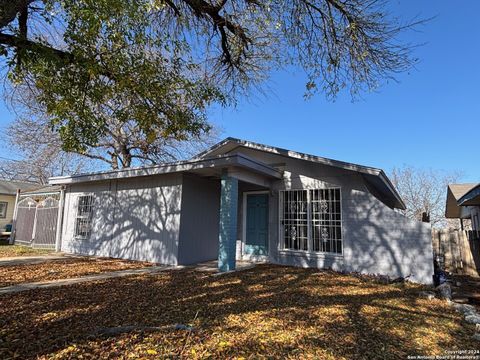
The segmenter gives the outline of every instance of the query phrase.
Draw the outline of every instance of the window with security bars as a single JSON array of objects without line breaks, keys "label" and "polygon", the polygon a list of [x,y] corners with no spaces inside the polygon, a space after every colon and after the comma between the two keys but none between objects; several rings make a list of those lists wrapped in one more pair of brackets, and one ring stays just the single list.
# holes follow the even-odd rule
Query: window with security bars
[{"label": "window with security bars", "polygon": [[281,192],[282,208],[282,217],[281,221],[283,229],[284,248],[294,250],[308,250],[308,213],[307,190],[293,190],[291,191],[285,191]]},{"label": "window with security bars", "polygon": [[320,189],[310,190],[311,227],[312,241],[313,252],[342,253],[341,208],[340,189],[335,188],[329,189]]},{"label": "window with security bars", "polygon": [[91,233],[92,217],[93,212],[94,196],[92,195],[83,195],[78,197],[76,217],[75,218],[74,236],[78,238],[88,239]]},{"label": "window with security bars", "polygon": [[342,243],[341,195],[339,188],[328,188],[327,189],[297,190],[280,191],[280,217],[283,239],[283,248],[289,250],[297,250],[315,252],[342,254]]}]

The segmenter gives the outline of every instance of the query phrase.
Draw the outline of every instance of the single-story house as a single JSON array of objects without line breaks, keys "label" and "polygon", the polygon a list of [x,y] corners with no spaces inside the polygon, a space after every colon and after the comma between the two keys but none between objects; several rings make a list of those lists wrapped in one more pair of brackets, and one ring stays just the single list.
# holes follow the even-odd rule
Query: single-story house
[{"label": "single-story house", "polygon": [[39,186],[38,184],[30,182],[25,182],[6,180],[0,180],[0,230],[5,229],[7,225],[12,225],[16,199],[18,191],[28,190]]},{"label": "single-story house", "polygon": [[217,259],[220,271],[234,270],[236,260],[265,261],[280,264],[389,275],[394,277],[411,275],[411,280],[431,284],[433,271],[433,258],[430,225],[408,219],[394,209],[405,209],[403,201],[384,172],[378,169],[301,153],[233,138],[228,138],[189,160],[147,167],[126,169],[51,178],[49,183],[64,186],[64,208],[60,241],[61,250],[68,253],[95,255],[134,259],[174,265],[195,263]]},{"label": "single-story house", "polygon": [[480,183],[468,183],[466,184],[452,184],[448,185],[447,190],[446,210],[445,214],[446,218],[451,218],[460,219],[462,231],[464,229],[463,220],[467,219],[471,220],[472,231],[480,231]]}]

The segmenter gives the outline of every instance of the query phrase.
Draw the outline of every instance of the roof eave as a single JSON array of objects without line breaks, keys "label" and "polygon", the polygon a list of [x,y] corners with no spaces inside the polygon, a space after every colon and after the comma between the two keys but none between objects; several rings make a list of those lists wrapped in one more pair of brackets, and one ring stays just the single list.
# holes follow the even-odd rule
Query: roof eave
[{"label": "roof eave", "polygon": [[383,181],[387,186],[397,201],[398,202],[396,208],[397,208],[401,210],[406,210],[406,205],[400,195],[397,191],[395,187],[391,182],[386,174],[381,169],[379,175]]},{"label": "roof eave", "polygon": [[248,157],[242,154],[231,155],[208,159],[183,161],[144,168],[137,168],[118,170],[114,170],[107,172],[94,173],[60,177],[54,177],[49,179],[50,185],[67,185],[71,184],[107,180],[140,177],[152,175],[157,175],[168,174],[192,171],[210,168],[234,166],[248,168],[265,176],[278,179],[282,178],[283,174],[279,171],[264,164]]},{"label": "roof eave", "polygon": [[480,204],[480,184],[475,187],[462,196],[457,202],[458,206],[476,206]]},{"label": "roof eave", "polygon": [[228,137],[204,151],[196,155],[193,159],[199,159],[208,157],[208,155],[214,153],[219,149],[232,143],[238,146],[243,146],[261,151],[264,151],[277,154],[283,156],[288,156],[292,158],[320,163],[327,165],[370,175],[379,176],[382,181],[396,200],[394,207],[402,210],[406,210],[406,206],[395,188],[382,169],[375,168],[321,157],[297,152],[286,149],[260,144],[254,142],[242,140],[237,138]]}]

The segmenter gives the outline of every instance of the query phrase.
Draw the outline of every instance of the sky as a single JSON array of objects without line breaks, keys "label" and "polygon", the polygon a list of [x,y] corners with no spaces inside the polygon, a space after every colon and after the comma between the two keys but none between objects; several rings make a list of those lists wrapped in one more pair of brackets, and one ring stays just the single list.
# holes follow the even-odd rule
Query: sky
[{"label": "sky", "polygon": [[415,69],[396,78],[400,83],[390,82],[374,93],[363,94],[362,99],[353,103],[349,94],[343,94],[335,102],[327,101],[321,93],[309,100],[304,100],[305,78],[301,69],[290,72],[275,73],[268,84],[275,94],[267,98],[241,101],[235,110],[229,109],[219,110],[212,114],[212,119],[224,129],[225,136],[231,136],[335,159],[382,168],[386,170],[405,165],[449,171],[462,172],[464,182],[476,182],[480,181],[480,68],[480,31],[477,15],[480,11],[480,1],[405,0],[391,1],[392,13],[405,20],[418,16],[425,18],[436,17],[416,31],[406,34],[405,40],[423,45],[413,53],[421,60]]},{"label": "sky", "polygon": [[[440,170],[462,172],[464,182],[480,182],[480,141],[479,137],[480,115],[480,40],[480,31],[477,15],[480,11],[480,0],[449,1],[445,0],[389,0],[390,12],[406,21],[415,17],[434,18],[414,31],[404,34],[404,40],[423,45],[416,49],[413,55],[421,60],[414,69],[397,77],[398,82],[390,82],[381,87],[377,92],[364,94],[360,100],[352,102],[349,94],[343,93],[333,102],[318,94],[310,100],[304,100],[305,76],[302,70],[296,68],[273,73],[267,85],[267,96],[255,96],[241,100],[235,108],[213,109],[210,114],[210,120],[223,129],[222,137],[230,136],[335,159],[381,168],[387,171],[405,165]],[[0,102],[0,132],[11,122],[15,116]],[[18,158],[18,155],[0,144],[0,157]]]}]

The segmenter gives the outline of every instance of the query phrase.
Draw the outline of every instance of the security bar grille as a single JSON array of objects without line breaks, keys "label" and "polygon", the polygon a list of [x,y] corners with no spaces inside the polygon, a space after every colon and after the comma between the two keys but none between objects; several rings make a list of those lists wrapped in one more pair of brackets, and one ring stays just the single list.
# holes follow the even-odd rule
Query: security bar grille
[{"label": "security bar grille", "polygon": [[310,190],[311,218],[311,229],[313,244],[313,252],[342,253],[341,211],[340,189],[335,189],[320,189]]},{"label": "security bar grille", "polygon": [[83,195],[78,197],[77,207],[77,211],[75,221],[74,235],[76,238],[87,239],[90,237],[91,231],[92,216],[93,212],[94,199],[93,195]]},{"label": "security bar grille", "polygon": [[283,227],[283,231],[284,247],[287,249],[308,251],[308,213],[307,190],[294,190],[292,191],[283,191],[280,193],[282,204],[281,210],[282,212],[282,216],[281,223]]},{"label": "security bar grille", "polygon": [[295,250],[315,252],[341,254],[343,250],[342,241],[341,194],[340,188],[328,188],[326,189],[298,190],[280,191],[280,219],[283,248],[287,250]]}]

